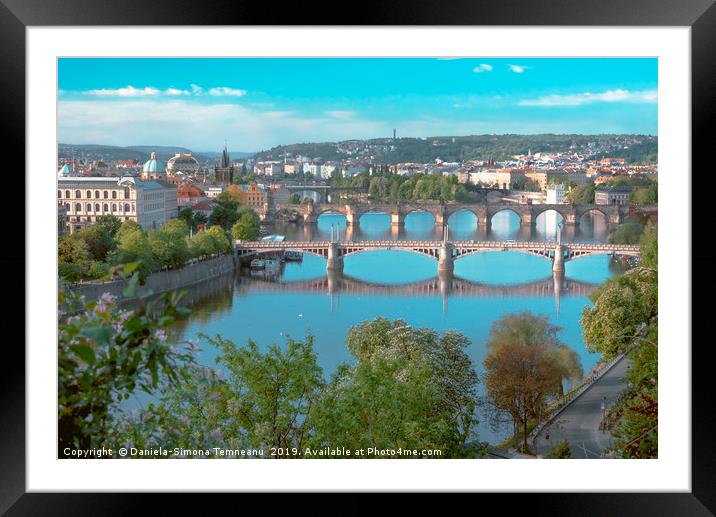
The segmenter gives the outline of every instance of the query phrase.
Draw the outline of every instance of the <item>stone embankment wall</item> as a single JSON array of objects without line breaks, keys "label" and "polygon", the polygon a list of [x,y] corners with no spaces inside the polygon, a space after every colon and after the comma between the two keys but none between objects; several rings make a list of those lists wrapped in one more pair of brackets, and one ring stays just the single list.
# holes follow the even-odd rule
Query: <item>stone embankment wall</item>
[{"label": "stone embankment wall", "polygon": [[[216,257],[189,264],[180,269],[159,271],[151,274],[146,280],[145,284],[137,287],[137,295],[146,294],[150,289],[153,294],[159,294],[170,291],[182,289],[193,285],[223,276],[235,269],[235,259],[232,254]],[[109,293],[121,300],[123,296],[122,292],[127,285],[125,280],[120,280],[100,282],[99,281],[83,282],[69,286],[72,291],[85,296],[86,300],[98,299],[104,293]]]}]

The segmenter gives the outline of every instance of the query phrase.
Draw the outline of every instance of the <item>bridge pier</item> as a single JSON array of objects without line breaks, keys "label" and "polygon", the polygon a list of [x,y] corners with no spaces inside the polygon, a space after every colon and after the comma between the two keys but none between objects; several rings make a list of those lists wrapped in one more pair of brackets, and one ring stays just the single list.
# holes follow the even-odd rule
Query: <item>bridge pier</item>
[{"label": "bridge pier", "polygon": [[391,226],[403,226],[405,217],[400,211],[395,211],[397,212],[393,212],[390,214],[391,220]]},{"label": "bridge pier", "polygon": [[558,243],[555,247],[554,254],[552,269],[553,273],[562,274],[563,276],[565,269],[564,248],[565,247]]},{"label": "bridge pier", "polygon": [[337,242],[332,242],[328,245],[327,256],[327,266],[326,264],[327,271],[343,271],[343,258],[340,253],[340,246]]},{"label": "bridge pier", "polygon": [[453,247],[451,243],[447,242],[443,242],[439,250],[438,271],[439,273],[444,272],[452,272],[454,269],[454,263],[452,253]]}]

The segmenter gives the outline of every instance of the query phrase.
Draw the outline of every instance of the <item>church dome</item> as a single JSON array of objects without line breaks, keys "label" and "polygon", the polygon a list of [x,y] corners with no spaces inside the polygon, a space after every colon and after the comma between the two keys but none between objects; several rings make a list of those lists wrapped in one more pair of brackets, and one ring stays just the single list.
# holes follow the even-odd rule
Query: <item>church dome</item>
[{"label": "church dome", "polygon": [[62,168],[58,171],[58,177],[70,176],[74,173],[72,169],[68,164],[64,164]]},{"label": "church dome", "polygon": [[152,152],[149,160],[144,164],[143,169],[143,173],[165,173],[165,164],[156,158],[156,153]]}]

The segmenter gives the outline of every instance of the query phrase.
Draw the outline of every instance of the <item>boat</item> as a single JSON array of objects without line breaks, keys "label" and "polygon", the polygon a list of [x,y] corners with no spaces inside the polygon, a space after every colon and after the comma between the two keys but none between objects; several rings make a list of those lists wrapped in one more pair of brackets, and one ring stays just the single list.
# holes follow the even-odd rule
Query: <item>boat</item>
[{"label": "boat", "polygon": [[266,260],[262,259],[253,259],[250,264],[250,269],[253,270],[258,270],[265,269],[266,265]]},{"label": "boat", "polygon": [[303,255],[302,253],[294,250],[286,250],[284,253],[284,260],[287,261],[302,261]]}]

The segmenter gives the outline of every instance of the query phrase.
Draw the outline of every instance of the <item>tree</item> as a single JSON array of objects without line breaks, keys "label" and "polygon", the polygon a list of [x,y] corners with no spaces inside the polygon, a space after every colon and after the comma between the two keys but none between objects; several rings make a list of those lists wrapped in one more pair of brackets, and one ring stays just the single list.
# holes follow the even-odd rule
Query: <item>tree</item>
[{"label": "tree", "polygon": [[289,204],[300,204],[301,200],[301,197],[299,193],[293,193],[288,197],[287,202]]},{"label": "tree", "polygon": [[620,276],[610,279],[590,295],[593,307],[584,307],[580,321],[586,345],[591,352],[599,352],[604,358],[609,359],[626,350],[634,341],[645,325],[650,325],[658,320],[658,291],[656,270],[644,267],[637,267]]},{"label": "tree", "polygon": [[195,228],[195,223],[193,215],[192,207],[185,207],[179,211],[178,219],[184,221],[188,228]]},{"label": "tree", "polygon": [[109,232],[104,226],[94,225],[77,232],[77,236],[81,238],[87,245],[91,253],[94,260],[102,262],[106,259],[108,253],[113,250],[116,246],[115,240],[111,236]]},{"label": "tree", "polygon": [[109,214],[97,217],[96,226],[99,226],[105,229],[108,233],[110,237],[115,238],[117,233],[121,227],[122,223],[116,216]]},{"label": "tree", "polygon": [[[92,254],[89,247],[85,241],[76,234],[65,234],[58,240],[58,262],[61,264],[71,264],[75,266],[74,268],[69,268],[65,266],[61,269],[64,273],[74,277],[78,274],[81,275],[87,271],[92,260]],[[78,278],[72,278],[72,282],[80,279]]]},{"label": "tree", "polygon": [[238,206],[238,202],[235,197],[230,194],[232,193],[227,192],[223,192],[217,196],[214,200],[219,206],[224,208],[228,210],[236,210]]},{"label": "tree", "polygon": [[132,221],[127,221],[122,224],[116,238],[117,244],[116,249],[112,252],[108,258],[109,262],[116,265],[137,262],[139,263],[139,277],[142,282],[155,269],[157,265],[154,259],[146,233],[138,224]]},{"label": "tree", "polygon": [[232,246],[230,241],[222,227],[218,226],[211,226],[207,231],[208,235],[213,239],[214,243],[214,248],[216,252],[222,253],[226,253],[230,251]]},{"label": "tree", "polygon": [[[162,295],[158,300],[145,304],[140,301],[137,309],[121,310],[116,306],[115,299],[107,293],[98,300],[85,303],[61,285],[59,293],[58,354],[58,434],[60,455],[65,457],[64,448],[79,449],[101,448],[106,445],[113,447],[112,438],[113,419],[111,408],[138,391],[152,393],[163,383],[173,383],[186,373],[184,363],[191,360],[192,356],[173,350],[166,341],[166,329],[178,314],[185,314],[187,310],[177,306],[181,298],[174,293]],[[125,296],[133,297],[138,280],[136,272],[129,278],[137,264],[130,264],[117,271],[129,281]]]},{"label": "tree", "polygon": [[654,225],[650,222],[648,222],[645,227],[640,242],[641,247],[640,258],[641,265],[648,268],[657,269],[658,267],[658,230],[656,225]]},{"label": "tree", "polygon": [[245,212],[233,226],[231,230],[231,233],[235,240],[254,240],[259,236],[260,227],[255,217],[251,213]]},{"label": "tree", "polygon": [[658,203],[658,185],[656,182],[652,182],[647,188],[638,188],[633,191],[630,196],[630,201],[632,204],[645,205],[653,205]]},{"label": "tree", "polygon": [[494,352],[503,346],[517,344],[527,347],[536,347],[546,351],[548,359],[552,362],[561,374],[555,384],[556,392],[560,397],[563,393],[563,380],[579,380],[583,373],[580,360],[578,354],[559,339],[558,334],[561,329],[551,324],[546,316],[539,316],[527,311],[517,313],[507,314],[493,323],[490,330],[490,337],[487,343],[488,352]]},{"label": "tree", "polygon": [[440,337],[430,329],[413,329],[402,322],[377,318],[351,328],[347,340],[348,348],[358,361],[355,366],[341,365],[320,400],[315,413],[316,432],[312,442],[316,446],[344,444],[348,447],[359,448],[368,446],[412,449],[439,448],[450,457],[474,454],[474,450],[465,449],[466,443],[474,433],[475,386],[477,378],[470,360],[463,350],[470,343],[462,334],[449,332]]},{"label": "tree", "polygon": [[[166,267],[170,269],[176,269],[184,266],[189,256],[189,252],[186,240],[184,235],[180,235],[164,230],[157,230],[148,233],[147,239],[154,261],[158,264]],[[175,233],[178,230],[174,229]]]},{"label": "tree", "polygon": [[217,206],[212,212],[208,219],[208,224],[212,226],[217,225],[228,231],[238,220],[239,216],[235,208],[229,208],[222,206]]},{"label": "tree", "polygon": [[592,182],[576,186],[567,192],[566,197],[571,203],[578,204],[593,204],[595,196],[595,187]]},{"label": "tree", "polygon": [[613,244],[638,244],[644,229],[644,225],[640,221],[633,219],[628,219],[616,228],[609,236],[609,242]]},{"label": "tree", "polygon": [[189,235],[190,224],[181,219],[171,219],[166,221],[162,227],[162,231],[163,231],[169,234],[174,238],[179,239],[183,238]]},{"label": "tree", "polygon": [[517,343],[504,345],[487,355],[484,361],[485,371],[485,383],[488,397],[496,410],[509,413],[513,421],[513,429],[522,428],[523,438],[523,451],[527,452],[528,423],[531,419],[543,417],[549,395],[555,394],[555,381],[562,378],[560,373],[543,348],[532,346],[523,346]]},{"label": "tree", "polygon": [[558,338],[559,327],[550,324],[547,318],[526,312],[505,315],[493,323],[487,343],[488,353],[484,361],[488,396],[497,418],[502,411],[511,415],[515,432],[520,425],[523,429],[523,448],[527,448],[526,439],[527,427],[530,419],[540,418],[550,397],[563,395],[563,380],[576,380],[582,377],[582,368],[578,355]]},{"label": "tree", "polygon": [[189,241],[189,251],[191,256],[195,258],[202,257],[209,257],[218,251],[215,239],[207,231],[203,230],[194,234],[192,238]]}]

